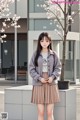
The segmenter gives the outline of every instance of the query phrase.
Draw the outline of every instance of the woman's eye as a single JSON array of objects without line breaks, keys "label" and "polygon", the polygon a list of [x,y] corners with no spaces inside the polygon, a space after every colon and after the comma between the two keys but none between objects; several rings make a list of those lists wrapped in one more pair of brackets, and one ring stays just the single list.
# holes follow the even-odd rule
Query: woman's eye
[{"label": "woman's eye", "polygon": [[43,40],[40,41],[43,42]]},{"label": "woman's eye", "polygon": [[46,42],[49,42],[47,39]]}]

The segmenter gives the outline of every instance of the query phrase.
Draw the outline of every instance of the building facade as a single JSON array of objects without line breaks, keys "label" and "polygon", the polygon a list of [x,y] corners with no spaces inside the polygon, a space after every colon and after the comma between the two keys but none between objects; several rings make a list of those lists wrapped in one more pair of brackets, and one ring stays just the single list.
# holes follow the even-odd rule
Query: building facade
[{"label": "building facade", "polygon": [[[2,43],[0,43],[0,75],[1,77],[5,77],[7,79],[14,80],[15,78],[15,35],[17,38],[17,52],[16,50],[17,56],[17,79],[20,80],[26,80],[27,63],[27,50],[28,52],[27,47],[27,0],[24,0],[24,2],[21,0],[20,2],[16,2],[18,1],[16,0],[15,1],[13,4],[10,4],[9,8],[11,12],[10,18],[12,18],[14,14],[16,14],[21,17],[19,21],[18,20],[18,24],[22,27],[16,30],[15,31],[14,27],[10,27],[9,29],[6,29],[5,33],[7,36],[4,40],[4,42]],[[1,19],[0,20],[0,28],[2,27],[2,23],[5,18]]]},{"label": "building facade", "polygon": [[[31,84],[31,80],[32,80],[29,74],[28,73],[28,64],[33,52],[36,48],[38,36],[41,32],[45,31],[49,33],[52,39],[52,44],[53,50],[55,50],[62,61],[62,43],[61,39],[55,32],[56,26],[53,20],[51,20],[47,19],[46,13],[42,7],[40,5],[44,4],[44,1],[46,0],[24,0],[24,2],[21,0],[20,1],[20,2],[15,1],[15,3],[9,7],[12,12],[12,17],[14,13],[16,13],[21,16],[21,19],[17,22],[22,26],[16,31],[15,32],[14,28],[10,28],[6,31],[7,37],[5,40],[7,42],[1,43],[0,44],[0,64],[1,74],[5,76],[7,80],[8,79],[13,79],[15,82],[15,74],[17,75],[17,81],[19,80],[23,80],[27,81],[28,84]],[[80,27],[79,23],[80,23],[79,15],[77,15],[74,20],[74,23],[71,25],[69,35],[68,33],[67,43],[66,58],[65,75],[65,79],[69,79],[72,82],[76,82],[80,81],[80,56],[79,52],[80,50],[80,36],[79,38],[80,31]],[[14,59],[15,53],[15,35],[17,35],[17,59],[16,63],[17,67],[17,72],[15,73],[15,57]],[[70,10],[75,11],[79,8],[79,5],[77,4]],[[3,20],[0,20],[0,26],[2,21]],[[18,9],[15,9],[16,8]]]}]

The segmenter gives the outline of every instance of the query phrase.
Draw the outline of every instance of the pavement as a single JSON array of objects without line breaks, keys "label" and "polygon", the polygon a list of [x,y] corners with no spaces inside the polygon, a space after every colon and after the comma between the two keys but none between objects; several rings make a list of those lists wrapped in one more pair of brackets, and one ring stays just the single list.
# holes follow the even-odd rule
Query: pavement
[{"label": "pavement", "polygon": [[[15,85],[15,82],[11,80],[7,81],[9,80],[0,80],[0,113],[3,112],[4,112],[4,96],[5,92],[4,94],[4,89],[7,88],[18,86],[27,85],[26,82],[27,81],[18,81]],[[72,85],[69,87],[73,88],[76,88],[76,109],[75,107],[76,110],[76,114],[77,114],[76,116],[76,120],[80,120],[80,84],[76,85]]]}]

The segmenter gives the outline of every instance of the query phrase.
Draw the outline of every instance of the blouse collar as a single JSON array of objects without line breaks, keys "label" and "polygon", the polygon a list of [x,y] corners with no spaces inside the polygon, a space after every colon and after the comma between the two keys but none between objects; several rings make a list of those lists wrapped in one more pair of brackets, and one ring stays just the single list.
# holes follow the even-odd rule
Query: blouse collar
[{"label": "blouse collar", "polygon": [[[50,49],[48,51],[48,55],[53,54],[55,53]],[[40,55],[42,55],[41,52]]]}]

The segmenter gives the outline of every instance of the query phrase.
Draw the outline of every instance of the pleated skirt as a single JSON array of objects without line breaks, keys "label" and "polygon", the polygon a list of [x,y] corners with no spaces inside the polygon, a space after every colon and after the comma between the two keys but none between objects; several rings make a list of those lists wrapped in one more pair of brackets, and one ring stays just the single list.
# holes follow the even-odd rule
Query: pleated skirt
[{"label": "pleated skirt", "polygon": [[[52,84],[52,85],[48,83],[44,83],[43,85],[33,86],[31,99],[31,103],[38,104],[53,104],[59,102],[60,102],[59,92],[57,84]],[[48,73],[47,72],[43,72],[43,76],[44,78],[48,78]]]}]

